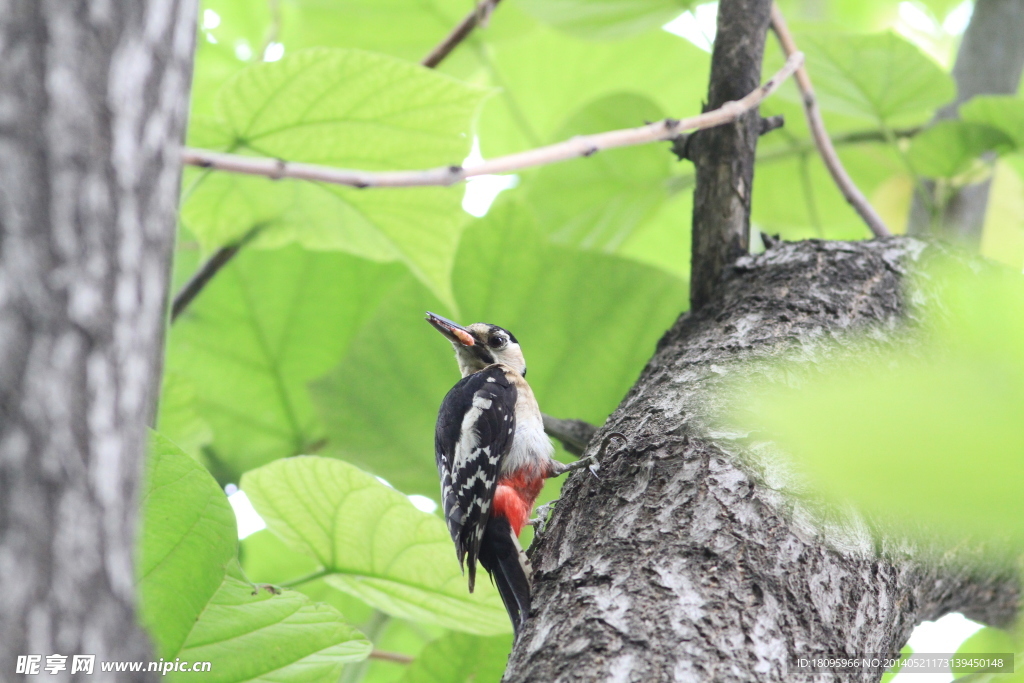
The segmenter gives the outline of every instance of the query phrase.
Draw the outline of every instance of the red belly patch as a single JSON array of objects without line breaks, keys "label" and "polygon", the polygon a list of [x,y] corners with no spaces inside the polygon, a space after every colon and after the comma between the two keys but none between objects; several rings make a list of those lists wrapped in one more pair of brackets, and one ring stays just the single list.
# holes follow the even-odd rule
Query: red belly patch
[{"label": "red belly patch", "polygon": [[500,479],[495,493],[493,505],[494,514],[506,517],[509,521],[517,537],[528,520],[535,501],[543,485],[543,477],[530,473],[519,472],[513,476]]}]

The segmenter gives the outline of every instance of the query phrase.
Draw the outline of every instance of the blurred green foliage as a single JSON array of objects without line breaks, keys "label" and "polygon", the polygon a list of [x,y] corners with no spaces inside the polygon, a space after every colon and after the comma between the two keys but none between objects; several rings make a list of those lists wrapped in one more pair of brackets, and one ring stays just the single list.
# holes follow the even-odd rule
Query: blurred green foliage
[{"label": "blurred green foliage", "polygon": [[869,357],[848,356],[836,361],[834,369],[812,376],[792,387],[766,387],[755,393],[740,421],[757,426],[758,437],[769,436],[797,459],[821,490],[876,515],[956,537],[967,535],[990,539],[1024,540],[1024,457],[1024,433],[1020,428],[1024,407],[1024,279],[1018,272],[940,263],[920,277],[932,291],[921,311],[923,322],[913,344],[880,353],[874,348]]},{"label": "blurred green foliage", "polygon": [[[142,614],[162,656],[212,660],[217,680],[388,682],[497,680],[509,648],[509,623],[486,579],[470,597],[440,517],[415,510],[403,493],[439,497],[431,442],[437,406],[458,375],[449,345],[419,319],[430,308],[467,323],[482,320],[508,326],[522,342],[536,395],[546,413],[601,423],[628,391],[663,332],[687,306],[693,169],[659,144],[524,171],[482,219],[462,210],[463,187],[370,191],[186,169],[174,280],[179,288],[212,252],[244,237],[249,240],[169,330],[158,430],[151,452],[140,553]],[[471,0],[202,0],[188,145],[369,170],[418,168],[461,163],[475,144],[486,158],[588,133],[698,113],[706,96],[710,55],[661,25],[698,6],[688,0],[508,0],[433,72],[415,64],[473,7]],[[791,398],[770,407],[798,452],[817,452],[842,433],[845,457],[814,461],[880,510],[893,501],[977,532],[993,514],[1018,531],[1020,511],[1009,499],[1020,446],[1009,425],[1019,412],[1020,334],[1014,289],[986,280],[979,290],[951,288],[950,312],[928,330],[944,371],[917,359],[895,374],[840,385],[821,380],[822,401]],[[959,0],[930,0],[914,5],[939,28],[927,41],[905,23],[895,0],[786,0],[781,3],[806,54],[828,126],[849,172],[896,231],[902,231],[914,188],[931,176],[946,190],[995,174],[982,250],[1019,269],[1024,262],[1024,106],[1017,96],[977,98],[961,107],[958,119],[918,132],[953,95],[947,50],[957,38],[940,27]],[[869,235],[817,159],[794,85],[788,82],[761,112],[786,115],[786,126],[760,140],[752,204],[755,227],[786,238],[861,239]],[[270,527],[239,542],[222,486],[240,483]],[[364,657],[375,647],[418,657],[412,666]],[[900,473],[928,484],[892,497]],[[776,70],[783,57],[769,38],[764,70]],[[941,468],[928,466],[952,451],[973,454]],[[835,429],[803,433],[809,414]],[[948,497],[977,505],[953,515]],[[557,497],[559,481],[550,481],[541,500]],[[245,577],[295,590],[266,590]],[[865,482],[873,467],[893,475]]]}]

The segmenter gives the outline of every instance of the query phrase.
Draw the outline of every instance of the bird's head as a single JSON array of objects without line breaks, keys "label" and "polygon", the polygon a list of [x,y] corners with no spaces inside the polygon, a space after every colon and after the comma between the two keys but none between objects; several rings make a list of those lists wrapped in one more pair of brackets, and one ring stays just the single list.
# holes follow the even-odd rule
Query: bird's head
[{"label": "bird's head", "polygon": [[454,348],[461,373],[465,377],[495,363],[507,364],[525,377],[527,368],[525,360],[518,342],[512,333],[496,325],[485,323],[477,323],[464,327],[436,314],[427,312],[426,320],[449,340]]}]

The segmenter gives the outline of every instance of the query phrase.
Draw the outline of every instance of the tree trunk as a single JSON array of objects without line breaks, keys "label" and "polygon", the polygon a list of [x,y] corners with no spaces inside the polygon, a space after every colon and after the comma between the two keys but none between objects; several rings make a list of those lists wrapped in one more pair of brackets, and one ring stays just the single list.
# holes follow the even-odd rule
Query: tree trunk
[{"label": "tree trunk", "polygon": [[169,267],[174,236],[180,169],[178,157],[187,110],[196,17],[194,0],[115,2],[100,0],[10,0],[0,10],[0,432],[0,679],[13,678],[18,655],[66,655],[66,669],[49,680],[69,680],[73,654],[95,654],[95,674],[88,680],[114,680],[98,670],[101,661],[149,659],[150,647],[134,616],[135,575],[133,565],[136,507],[146,436],[158,391]]},{"label": "tree trunk", "polygon": [[546,532],[540,534],[532,549],[535,591],[531,616],[512,653],[505,680],[518,681],[878,681],[881,670],[852,674],[801,674],[792,667],[796,656],[898,652],[918,622],[957,610],[991,624],[1005,624],[1017,613],[1018,583],[1011,570],[970,566],[969,557],[930,563],[911,557],[904,547],[889,553],[852,514],[843,522],[823,518],[785,493],[785,473],[764,444],[753,445],[716,425],[715,414],[724,405],[728,383],[773,372],[771,362],[783,355],[809,366],[828,357],[825,341],[870,326],[891,337],[909,315],[902,291],[904,273],[933,248],[908,237],[856,243],[810,241],[777,246],[761,255],[743,257],[727,272],[715,299],[697,311],[683,315],[666,335],[633,389],[590,444],[590,453],[609,430],[626,434],[628,445],[605,455],[597,478],[582,470],[567,481]]},{"label": "tree trunk", "polygon": [[[957,98],[937,113],[936,120],[956,118],[959,106],[976,95],[989,94],[1012,94],[1017,92],[1024,66],[1024,0],[977,0],[970,23],[963,37],[952,73],[957,85]],[[909,233],[921,235],[928,234],[934,230],[936,235],[976,250],[980,246],[991,183],[988,179],[965,187],[953,195],[933,227],[931,213],[922,197],[915,193],[909,220]],[[925,186],[927,192],[934,193],[935,183],[927,180]]]},{"label": "tree trunk", "polygon": [[[696,168],[692,238],[692,260],[690,294],[691,308],[695,310],[710,300],[726,267],[749,250],[750,211],[756,145],[760,132],[759,110],[755,108],[732,123],[701,131],[691,136],[689,156]],[[723,0],[719,3],[716,36],[712,58],[708,101],[704,111],[717,108],[726,102],[741,99],[759,86],[765,39],[770,20],[771,0]]]}]

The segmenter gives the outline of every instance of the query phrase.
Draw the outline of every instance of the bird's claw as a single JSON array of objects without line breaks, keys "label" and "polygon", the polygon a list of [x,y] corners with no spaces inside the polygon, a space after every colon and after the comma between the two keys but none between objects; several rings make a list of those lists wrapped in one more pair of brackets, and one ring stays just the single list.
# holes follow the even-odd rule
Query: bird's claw
[{"label": "bird's claw", "polygon": [[542,533],[545,531],[550,509],[559,501],[555,500],[537,507],[535,511],[536,513],[536,517],[527,521],[526,524],[533,526],[538,533]]}]

